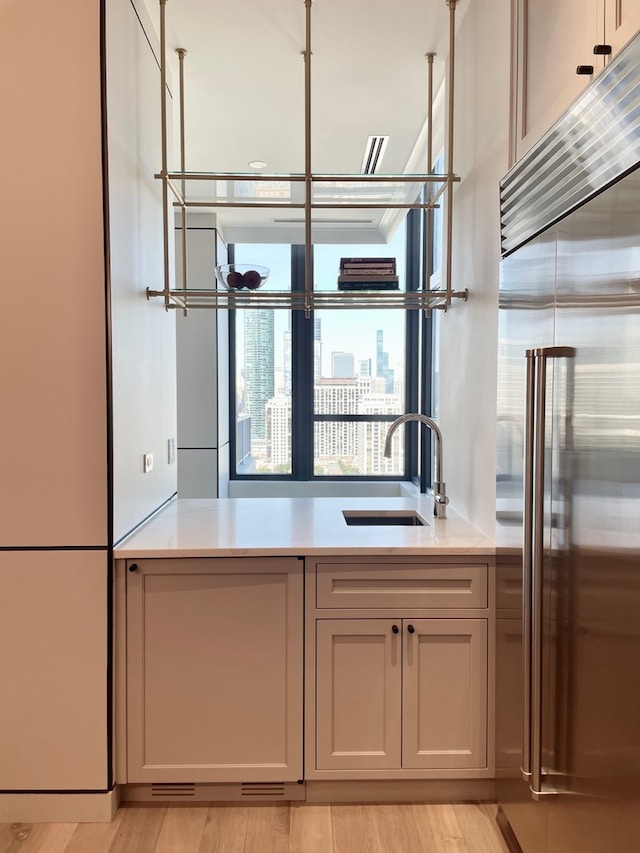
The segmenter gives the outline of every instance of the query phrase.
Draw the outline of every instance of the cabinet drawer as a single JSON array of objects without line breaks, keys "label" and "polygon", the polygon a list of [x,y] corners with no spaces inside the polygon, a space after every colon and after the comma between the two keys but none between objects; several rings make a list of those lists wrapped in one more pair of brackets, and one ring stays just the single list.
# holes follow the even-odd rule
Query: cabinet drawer
[{"label": "cabinet drawer", "polygon": [[431,609],[450,608],[487,608],[487,568],[485,564],[474,565],[454,564],[384,564],[324,563],[318,562],[316,568],[316,608],[346,609],[375,608],[427,608]]}]

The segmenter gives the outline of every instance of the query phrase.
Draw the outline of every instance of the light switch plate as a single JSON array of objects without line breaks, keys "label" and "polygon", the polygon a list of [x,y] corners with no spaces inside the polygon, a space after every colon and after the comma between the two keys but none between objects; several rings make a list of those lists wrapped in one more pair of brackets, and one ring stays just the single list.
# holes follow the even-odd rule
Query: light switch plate
[{"label": "light switch plate", "polygon": [[167,460],[168,464],[171,465],[175,463],[176,457],[176,439],[173,437],[168,439]]},{"label": "light switch plate", "polygon": [[143,459],[143,473],[149,473],[153,468],[153,454],[149,452],[144,454]]}]

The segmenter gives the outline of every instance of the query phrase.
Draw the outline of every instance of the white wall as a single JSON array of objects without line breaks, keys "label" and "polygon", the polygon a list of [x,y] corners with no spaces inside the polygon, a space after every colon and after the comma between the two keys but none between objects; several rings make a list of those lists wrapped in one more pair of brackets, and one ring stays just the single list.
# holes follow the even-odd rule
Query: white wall
[{"label": "white wall", "polygon": [[461,178],[454,195],[453,290],[469,288],[470,294],[467,304],[455,301],[445,316],[440,315],[440,364],[439,417],[444,439],[444,473],[449,496],[456,509],[489,535],[493,535],[495,519],[495,452],[498,276],[499,272],[499,180],[508,168],[509,87],[510,64],[510,15],[502,0],[485,0],[481,3],[471,3],[458,31],[456,44],[457,62],[455,83],[454,170]]},{"label": "white wall", "polygon": [[[118,541],[177,491],[177,464],[168,462],[168,440],[176,437],[176,352],[174,312],[165,311],[163,301],[146,299],[146,288],[163,289],[163,261],[161,183],[152,176],[161,169],[160,79],[156,26],[140,2],[135,10],[130,0],[109,0],[107,7],[107,83],[110,244],[112,324],[114,541]],[[143,473],[143,455],[152,452],[154,463],[151,473]]]}]

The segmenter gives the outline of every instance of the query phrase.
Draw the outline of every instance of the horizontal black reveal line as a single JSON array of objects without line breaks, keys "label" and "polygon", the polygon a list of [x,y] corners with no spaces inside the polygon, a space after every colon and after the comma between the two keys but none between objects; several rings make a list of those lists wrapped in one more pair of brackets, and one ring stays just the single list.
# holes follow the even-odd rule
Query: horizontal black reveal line
[{"label": "horizontal black reveal line", "polygon": [[0,551],[6,552],[13,551],[18,551],[22,552],[27,551],[108,551],[109,545],[52,545],[50,546],[0,546]]},{"label": "horizontal black reveal line", "polygon": [[0,789],[0,794],[15,794],[19,795],[40,794],[70,795],[83,794],[103,794],[110,793],[115,787],[115,782],[110,788],[96,789]]}]

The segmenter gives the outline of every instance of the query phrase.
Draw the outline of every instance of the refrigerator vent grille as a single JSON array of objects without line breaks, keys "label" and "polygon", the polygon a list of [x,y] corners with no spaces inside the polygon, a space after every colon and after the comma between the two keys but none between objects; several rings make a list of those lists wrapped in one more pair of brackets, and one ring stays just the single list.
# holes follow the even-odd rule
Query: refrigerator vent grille
[{"label": "refrigerator vent grille", "polygon": [[285,799],[285,784],[280,782],[272,783],[265,782],[263,783],[245,783],[241,784],[241,793],[242,797],[273,799]]},{"label": "refrigerator vent grille", "polygon": [[170,797],[171,799],[178,798],[191,798],[195,797],[195,783],[153,783],[151,786],[151,793],[152,797]]},{"label": "refrigerator vent grille", "polygon": [[552,127],[510,170],[500,183],[501,243],[503,255],[508,255],[640,165],[640,35],[622,50]]}]

